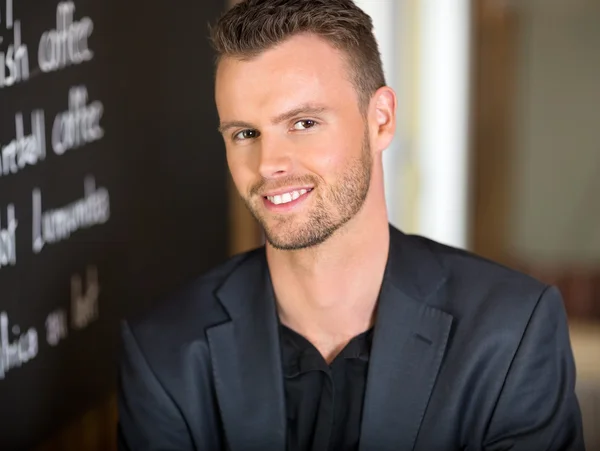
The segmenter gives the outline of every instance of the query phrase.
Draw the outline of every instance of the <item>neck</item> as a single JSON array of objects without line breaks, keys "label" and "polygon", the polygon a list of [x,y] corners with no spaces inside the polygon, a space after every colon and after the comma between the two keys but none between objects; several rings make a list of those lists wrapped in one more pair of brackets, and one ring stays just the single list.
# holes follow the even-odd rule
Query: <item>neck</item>
[{"label": "neck", "polygon": [[320,349],[323,354],[333,355],[354,336],[368,329],[373,323],[375,309],[383,278],[389,250],[389,228],[385,205],[383,183],[372,184],[366,200],[358,214],[323,243],[311,248],[294,251],[280,251],[267,244],[267,257],[280,317],[282,323],[302,334]]}]

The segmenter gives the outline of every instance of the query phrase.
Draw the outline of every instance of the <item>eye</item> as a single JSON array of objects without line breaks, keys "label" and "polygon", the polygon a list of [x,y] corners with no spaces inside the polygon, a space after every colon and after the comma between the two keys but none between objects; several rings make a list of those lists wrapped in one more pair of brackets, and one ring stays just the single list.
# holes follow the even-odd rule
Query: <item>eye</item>
[{"label": "eye", "polygon": [[305,130],[313,127],[317,125],[317,122],[312,120],[300,120],[293,125],[293,129],[296,130]]},{"label": "eye", "polygon": [[246,129],[239,132],[233,136],[233,140],[239,141],[258,138],[257,137],[261,134],[256,130],[250,129]]}]

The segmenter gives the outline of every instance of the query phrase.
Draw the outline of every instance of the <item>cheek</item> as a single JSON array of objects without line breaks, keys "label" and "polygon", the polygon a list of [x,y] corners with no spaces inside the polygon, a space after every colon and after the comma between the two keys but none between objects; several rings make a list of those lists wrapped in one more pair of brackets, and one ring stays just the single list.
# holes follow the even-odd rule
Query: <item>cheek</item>
[{"label": "cheek", "polygon": [[359,155],[360,149],[357,145],[349,140],[345,140],[338,137],[337,139],[331,139],[321,140],[313,145],[305,154],[304,162],[306,167],[322,177],[326,180],[333,177],[347,166],[352,159]]},{"label": "cheek", "polygon": [[247,183],[248,176],[247,173],[248,172],[245,164],[242,158],[238,155],[236,155],[229,151],[227,151],[227,162],[231,176],[238,190],[242,193],[245,191],[244,187]]},{"label": "cheek", "polygon": [[233,150],[227,149],[226,158],[227,156],[227,163],[234,183],[241,195],[246,196],[250,190],[257,182],[259,177],[256,168],[256,162],[252,160],[253,153],[245,149],[235,149]]}]

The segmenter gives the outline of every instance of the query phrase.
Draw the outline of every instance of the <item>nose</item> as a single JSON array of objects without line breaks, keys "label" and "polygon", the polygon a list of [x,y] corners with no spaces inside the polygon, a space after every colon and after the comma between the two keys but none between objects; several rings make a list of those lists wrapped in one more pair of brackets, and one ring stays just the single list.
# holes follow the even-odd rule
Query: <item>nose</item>
[{"label": "nose", "polygon": [[289,143],[286,143],[284,139],[278,139],[274,136],[269,137],[263,134],[260,144],[260,151],[259,172],[262,177],[266,179],[283,177],[289,175],[292,171],[293,162]]}]

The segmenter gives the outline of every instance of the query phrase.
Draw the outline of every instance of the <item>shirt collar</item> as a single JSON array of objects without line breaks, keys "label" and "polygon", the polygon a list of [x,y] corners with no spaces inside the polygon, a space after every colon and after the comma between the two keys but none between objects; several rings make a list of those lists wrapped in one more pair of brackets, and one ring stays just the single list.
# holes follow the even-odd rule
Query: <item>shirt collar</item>
[{"label": "shirt collar", "polygon": [[[279,322],[279,326],[282,357],[283,373],[286,378],[290,378],[295,377],[302,373],[318,370],[327,371],[327,364],[316,348],[304,337],[300,334],[289,328]],[[335,359],[357,359],[368,363],[373,334],[373,327],[353,338]]]}]

